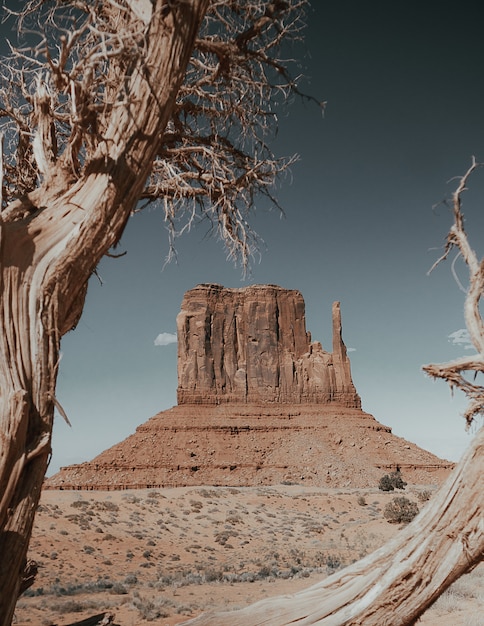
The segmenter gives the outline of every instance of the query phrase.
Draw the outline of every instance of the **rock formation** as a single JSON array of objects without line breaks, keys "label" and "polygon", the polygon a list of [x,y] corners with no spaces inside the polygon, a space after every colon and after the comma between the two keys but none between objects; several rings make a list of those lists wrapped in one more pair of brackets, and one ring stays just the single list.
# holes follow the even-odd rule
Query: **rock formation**
[{"label": "rock formation", "polygon": [[256,402],[273,402],[289,404],[335,402],[347,407],[360,408],[361,403],[351,378],[350,364],[342,337],[340,307],[338,302],[333,304],[333,353],[324,351],[319,342],[311,342],[311,334],[306,330],[304,301],[300,291],[284,289],[273,285],[258,285],[240,289],[229,289],[213,284],[202,284],[186,293],[177,319],[178,341],[178,404],[210,404]]},{"label": "rock formation", "polygon": [[243,289],[226,289],[218,285],[206,284],[186,292],[178,319],[178,405],[153,417],[138,427],[133,435],[102,453],[90,462],[66,467],[47,481],[46,488],[75,489],[118,489],[196,485],[220,485],[243,486],[296,482],[308,485],[335,487],[375,487],[383,474],[400,467],[409,483],[439,483],[453,465],[392,434],[391,429],[361,410],[360,399],[351,379],[350,364],[343,341],[339,303],[333,304],[333,350],[327,353],[306,331],[304,300],[299,292],[274,286],[254,286]]}]

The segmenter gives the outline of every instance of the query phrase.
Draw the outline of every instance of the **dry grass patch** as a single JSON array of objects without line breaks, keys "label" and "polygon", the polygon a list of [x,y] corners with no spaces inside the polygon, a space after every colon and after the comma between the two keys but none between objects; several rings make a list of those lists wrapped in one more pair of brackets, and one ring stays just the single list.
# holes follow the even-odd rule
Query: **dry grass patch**
[{"label": "dry grass patch", "polygon": [[[269,596],[293,592],[308,586],[371,552],[400,531],[398,525],[388,523],[382,514],[395,495],[374,489],[329,490],[292,484],[272,487],[234,488],[199,487],[128,492],[44,492],[37,519],[30,556],[40,562],[37,582],[20,601],[17,613],[17,626],[45,626],[56,623],[69,623],[101,611],[112,611],[122,626],[139,626],[150,623],[172,626],[206,610],[235,608]],[[477,589],[482,580],[475,571],[473,581],[449,595],[447,603],[480,607]],[[445,610],[437,604],[431,611]]]}]

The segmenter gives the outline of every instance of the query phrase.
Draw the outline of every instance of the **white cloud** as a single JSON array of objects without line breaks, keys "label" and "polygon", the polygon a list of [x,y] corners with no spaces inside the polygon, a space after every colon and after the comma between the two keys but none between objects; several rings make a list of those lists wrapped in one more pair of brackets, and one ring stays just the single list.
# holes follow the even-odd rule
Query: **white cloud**
[{"label": "white cloud", "polygon": [[469,333],[467,329],[462,328],[449,334],[448,338],[451,343],[467,350],[473,349],[474,347],[470,339]]},{"label": "white cloud", "polygon": [[351,347],[348,347],[347,350],[347,352],[356,352],[356,349]]},{"label": "white cloud", "polygon": [[164,346],[178,342],[177,341],[177,337],[176,333],[168,333],[164,332],[162,333],[161,333],[155,338],[154,343],[155,346]]}]

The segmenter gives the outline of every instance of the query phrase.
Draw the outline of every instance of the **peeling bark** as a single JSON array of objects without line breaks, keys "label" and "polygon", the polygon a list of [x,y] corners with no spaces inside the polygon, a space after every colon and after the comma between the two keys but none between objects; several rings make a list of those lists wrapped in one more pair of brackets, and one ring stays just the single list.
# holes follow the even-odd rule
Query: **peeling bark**
[{"label": "peeling bark", "polygon": [[[142,65],[132,69],[129,80],[129,106],[115,108],[104,121],[106,131],[93,159],[80,179],[74,182],[71,171],[57,162],[45,118],[39,126],[39,142],[33,146],[45,183],[24,200],[17,201],[0,215],[0,385],[0,614],[0,625],[10,625],[22,582],[33,521],[49,459],[55,399],[55,388],[61,336],[73,326],[81,313],[87,281],[102,256],[119,240],[127,220],[141,193],[175,101],[208,0],[192,0],[179,4],[163,17],[159,0],[147,28],[148,49]],[[45,89],[38,93],[39,116],[48,117]]]}]

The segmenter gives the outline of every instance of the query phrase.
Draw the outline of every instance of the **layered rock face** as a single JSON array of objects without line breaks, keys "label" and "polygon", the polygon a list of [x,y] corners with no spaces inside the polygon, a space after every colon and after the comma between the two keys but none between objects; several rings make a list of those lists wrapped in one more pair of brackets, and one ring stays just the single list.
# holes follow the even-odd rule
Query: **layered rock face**
[{"label": "layered rock face", "polygon": [[229,289],[213,284],[200,285],[186,293],[177,320],[178,342],[178,404],[271,403],[299,404],[304,403],[326,404],[334,402],[346,407],[361,408],[361,401],[352,382],[350,364],[342,337],[341,317],[339,303],[333,304],[333,352],[324,351],[319,342],[312,342],[310,333],[306,329],[304,299],[299,291],[285,289],[272,285],[258,285],[240,289]]}]

